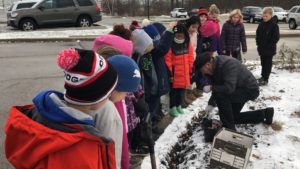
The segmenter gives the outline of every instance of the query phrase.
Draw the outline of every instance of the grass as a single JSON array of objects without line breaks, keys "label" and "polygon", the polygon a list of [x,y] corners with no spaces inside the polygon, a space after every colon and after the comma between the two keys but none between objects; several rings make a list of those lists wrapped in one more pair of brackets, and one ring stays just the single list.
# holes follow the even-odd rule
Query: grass
[{"label": "grass", "polygon": [[296,111],[295,114],[296,116],[300,118],[300,111]]},{"label": "grass", "polygon": [[275,131],[281,131],[283,128],[283,123],[278,121],[274,121],[271,125],[272,129]]},{"label": "grass", "polygon": [[279,96],[272,96],[268,97],[262,97],[263,101],[264,100],[276,101],[281,100],[281,97]]}]

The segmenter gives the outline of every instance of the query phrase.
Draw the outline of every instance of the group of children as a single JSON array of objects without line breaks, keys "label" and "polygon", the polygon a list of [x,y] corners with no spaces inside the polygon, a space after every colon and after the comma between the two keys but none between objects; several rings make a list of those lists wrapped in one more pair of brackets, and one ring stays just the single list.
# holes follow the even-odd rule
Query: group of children
[{"label": "group of children", "polygon": [[[52,90],[40,92],[33,100],[33,105],[12,107],[5,128],[6,137],[5,144],[6,157],[14,167],[23,169],[36,168],[114,168],[130,169],[129,150],[134,153],[139,151],[141,142],[151,138],[143,135],[139,125],[151,118],[153,132],[162,132],[155,129],[158,113],[160,109],[160,97],[170,93],[170,114],[175,117],[184,113],[182,106],[189,103],[200,95],[206,80],[193,69],[194,61],[204,53],[208,52],[212,58],[214,53],[230,55],[238,59],[241,45],[243,53],[247,51],[245,31],[240,10],[233,10],[228,20],[224,25],[221,33],[218,18],[219,11],[216,6],[212,5],[209,12],[201,7],[198,14],[184,21],[170,23],[167,29],[163,24],[144,21],[141,26],[134,20],[128,29],[123,25],[116,25],[110,34],[98,36],[93,43],[92,50],[76,49],[66,49],[58,53],[57,64],[64,71],[65,89],[64,93]],[[268,39],[257,39],[258,50],[262,58],[274,55],[274,52],[266,53],[265,48],[271,48],[275,46],[269,46]],[[276,29],[266,23],[260,24],[258,32],[259,36],[273,37],[271,32],[266,33],[263,29]],[[198,85],[195,89],[190,86],[194,82]],[[268,77],[264,74],[262,79],[266,81]],[[264,64],[270,63],[266,58]],[[263,71],[267,74],[270,70]]]}]

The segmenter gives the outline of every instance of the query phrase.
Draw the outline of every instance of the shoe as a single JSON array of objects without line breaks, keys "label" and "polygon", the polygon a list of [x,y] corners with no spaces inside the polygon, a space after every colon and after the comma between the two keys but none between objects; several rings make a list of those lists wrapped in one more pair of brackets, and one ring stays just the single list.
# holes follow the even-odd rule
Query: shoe
[{"label": "shoe", "polygon": [[180,114],[178,112],[176,107],[172,107],[170,111],[170,115],[174,117],[178,117]]},{"label": "shoe", "polygon": [[195,88],[192,92],[195,96],[197,98],[202,97],[203,96],[203,92],[200,90]]},{"label": "shoe", "polygon": [[190,100],[194,101],[198,98],[193,94],[192,90],[187,89],[186,92],[185,97]]},{"label": "shoe", "polygon": [[180,114],[184,114],[184,111],[183,111],[181,106],[177,107],[177,112]]},{"label": "shoe", "polygon": [[268,80],[263,79],[265,78],[261,78],[259,79],[258,80],[258,85],[261,86],[266,86],[268,84]]},{"label": "shoe", "polygon": [[271,125],[273,121],[274,112],[274,108],[266,108],[265,111],[265,119],[264,123],[268,125]]},{"label": "shoe", "polygon": [[190,105],[194,100],[191,99],[187,97],[187,92],[185,89],[184,93],[184,97],[183,102],[184,102],[188,105]]}]

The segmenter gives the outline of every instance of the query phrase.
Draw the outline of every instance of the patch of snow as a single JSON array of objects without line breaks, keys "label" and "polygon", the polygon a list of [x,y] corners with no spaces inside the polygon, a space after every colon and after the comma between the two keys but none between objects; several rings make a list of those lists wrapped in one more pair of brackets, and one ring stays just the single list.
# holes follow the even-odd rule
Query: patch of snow
[{"label": "patch of snow", "polygon": [[110,26],[109,28],[105,29],[99,29],[79,30],[73,30],[53,31],[41,31],[39,30],[27,32],[20,31],[14,32],[1,33],[0,35],[0,39],[8,39],[6,40],[13,39],[34,39],[47,38],[51,39],[56,38],[66,38],[80,36],[78,37],[91,36],[96,36],[109,33],[112,29]]},{"label": "patch of snow", "polygon": [[[275,112],[273,120],[281,122],[284,125],[282,131],[275,131],[271,128],[262,124],[254,125],[239,125],[237,128],[238,131],[253,135],[256,139],[257,146],[253,146],[252,153],[246,169],[254,169],[258,168],[263,169],[300,169],[300,117],[294,115],[295,111],[300,111],[300,86],[300,73],[291,73],[287,71],[273,69],[268,86],[261,87],[260,97],[254,101],[247,102],[242,111],[247,111],[254,107],[256,109],[270,107],[274,107]],[[191,118],[196,115],[199,111],[204,109],[209,98],[208,93],[201,98],[197,99],[194,103],[184,110],[185,114],[176,118],[167,128],[162,136],[158,140],[156,143],[155,148],[156,157],[158,168],[163,169],[167,168],[160,162],[166,160],[168,154],[172,148],[178,141],[178,136],[186,132],[186,124],[191,122]],[[204,159],[205,155],[211,151],[211,144],[207,143],[204,143],[203,131],[199,130],[198,132],[194,132],[188,143],[195,146],[194,150],[186,157],[184,157],[186,161],[178,166],[180,168],[195,168],[199,169],[208,167]],[[142,169],[151,169],[150,157],[146,157],[142,164]],[[256,67],[252,71],[256,77],[260,77],[260,68]],[[214,118],[218,118],[217,109],[210,115]],[[268,99],[275,96],[280,99]],[[195,157],[190,158],[191,154]]]}]

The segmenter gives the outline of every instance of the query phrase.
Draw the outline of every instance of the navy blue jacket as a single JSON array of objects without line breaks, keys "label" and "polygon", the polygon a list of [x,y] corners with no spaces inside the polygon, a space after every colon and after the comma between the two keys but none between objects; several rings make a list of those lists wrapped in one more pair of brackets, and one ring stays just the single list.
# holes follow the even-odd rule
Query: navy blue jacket
[{"label": "navy blue jacket", "polygon": [[158,96],[161,96],[167,94],[170,90],[170,85],[168,71],[164,58],[171,46],[174,38],[174,34],[168,31],[166,31],[162,36],[160,42],[158,46],[151,51],[152,58],[155,68],[157,76],[158,84]]}]

